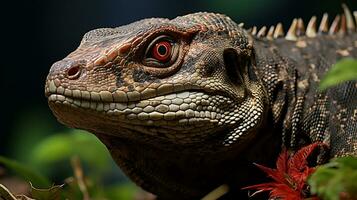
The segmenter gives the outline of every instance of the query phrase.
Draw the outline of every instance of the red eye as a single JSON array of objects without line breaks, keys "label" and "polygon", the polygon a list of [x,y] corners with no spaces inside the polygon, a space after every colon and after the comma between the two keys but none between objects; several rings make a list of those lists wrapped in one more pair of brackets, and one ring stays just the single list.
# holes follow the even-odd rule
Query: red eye
[{"label": "red eye", "polygon": [[171,43],[167,41],[161,41],[157,43],[156,43],[154,47],[152,49],[152,57],[161,62],[165,62],[169,61],[170,57],[171,57],[171,53],[172,47]]}]

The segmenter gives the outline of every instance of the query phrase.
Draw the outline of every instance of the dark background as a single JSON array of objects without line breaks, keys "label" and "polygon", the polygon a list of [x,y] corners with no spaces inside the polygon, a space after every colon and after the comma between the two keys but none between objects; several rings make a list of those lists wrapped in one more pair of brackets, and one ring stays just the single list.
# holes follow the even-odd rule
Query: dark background
[{"label": "dark background", "polygon": [[[306,23],[312,15],[322,16],[323,12],[330,12],[330,22],[336,13],[342,12],[340,0],[301,0],[297,1],[279,0],[185,0],[178,1],[160,0],[133,0],[129,1],[117,0],[42,0],[17,1],[1,3],[1,36],[2,47],[1,60],[1,86],[0,155],[12,156],[20,146],[24,150],[28,144],[21,141],[25,138],[41,137],[31,133],[41,132],[49,135],[64,128],[55,119],[48,108],[44,92],[44,85],[47,73],[52,63],[63,58],[78,46],[83,34],[92,29],[102,27],[115,27],[148,17],[165,17],[172,18],[176,16],[198,11],[209,11],[227,14],[237,22],[245,22],[246,27],[253,25],[271,25],[282,21],[286,32],[293,17],[302,17]],[[352,10],[357,8],[357,1],[346,1]]]}]

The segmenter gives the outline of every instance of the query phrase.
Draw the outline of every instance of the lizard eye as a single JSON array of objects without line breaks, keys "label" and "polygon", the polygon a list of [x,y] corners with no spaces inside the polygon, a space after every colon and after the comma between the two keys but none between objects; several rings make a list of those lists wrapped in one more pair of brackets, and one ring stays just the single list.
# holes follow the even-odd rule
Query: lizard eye
[{"label": "lizard eye", "polygon": [[156,43],[152,49],[151,51],[153,58],[154,58],[161,62],[167,62],[169,59],[170,58],[172,45],[167,41],[161,41],[157,43]]},{"label": "lizard eye", "polygon": [[171,37],[164,35],[163,35],[154,39],[148,46],[146,50],[144,62],[146,65],[156,67],[166,67],[172,64],[177,58],[179,49],[178,45]]}]

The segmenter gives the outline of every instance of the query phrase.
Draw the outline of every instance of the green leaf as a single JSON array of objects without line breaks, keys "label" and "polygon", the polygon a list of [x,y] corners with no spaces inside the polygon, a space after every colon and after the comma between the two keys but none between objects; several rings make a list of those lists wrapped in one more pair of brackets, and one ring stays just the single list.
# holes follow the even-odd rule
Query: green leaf
[{"label": "green leaf", "polygon": [[332,160],[328,163],[317,168],[316,172],[309,178],[308,182],[311,187],[311,193],[316,194],[320,197],[325,200],[338,200],[343,199],[356,200],[357,194],[357,158],[353,157],[340,157]]},{"label": "green leaf", "polygon": [[27,107],[22,111],[16,115],[18,117],[14,120],[16,123],[16,125],[12,131],[8,133],[9,137],[8,147],[10,150],[8,157],[13,158],[23,163],[30,163],[31,158],[28,154],[37,144],[40,140],[48,135],[54,129],[53,127],[58,123],[52,117],[48,117],[52,114],[47,111],[49,110],[42,107],[37,107],[32,105]]},{"label": "green leaf", "polygon": [[135,198],[135,194],[137,194],[139,189],[134,185],[129,183],[127,184],[122,184],[114,185],[106,187],[104,192],[106,197],[109,199],[114,199],[127,200],[131,200]]},{"label": "green leaf", "polygon": [[0,156],[0,163],[4,165],[9,169],[13,171],[16,175],[20,176],[26,180],[33,183],[34,185],[42,187],[46,187],[50,185],[50,181],[35,170],[30,168],[30,167],[13,160]]},{"label": "green leaf", "polygon": [[344,82],[347,81],[353,80],[357,80],[357,61],[353,59],[347,58],[341,60],[334,65],[327,73],[323,78],[320,83],[319,88],[322,91],[332,86],[334,86]]},{"label": "green leaf", "polygon": [[105,171],[111,166],[111,158],[109,153],[105,146],[97,139],[94,135],[84,131],[76,130],[72,130],[68,133],[64,133],[56,134],[46,138],[39,143],[33,150],[31,154],[33,163],[38,166],[48,165],[55,164],[60,161],[68,161],[71,157],[75,155],[79,156],[82,160],[97,169]]},{"label": "green leaf", "polygon": [[31,184],[31,194],[34,199],[39,200],[60,200],[61,198],[62,189],[63,185],[58,185],[50,187],[52,188],[46,189],[42,189],[34,188]]},{"label": "green leaf", "polygon": [[[348,156],[346,157],[341,157],[334,159],[333,159],[331,163],[332,167],[338,167],[343,169],[348,168],[350,168],[354,170],[357,170],[357,158],[355,157]],[[326,165],[329,166],[330,168],[330,165]]]}]

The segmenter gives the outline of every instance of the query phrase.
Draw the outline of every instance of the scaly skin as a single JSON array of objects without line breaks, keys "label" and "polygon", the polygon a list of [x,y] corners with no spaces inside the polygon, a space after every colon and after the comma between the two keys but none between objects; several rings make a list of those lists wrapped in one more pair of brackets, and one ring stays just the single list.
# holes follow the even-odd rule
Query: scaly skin
[{"label": "scaly skin", "polygon": [[[270,165],[283,145],[293,149],[315,141],[323,141],[330,144],[331,156],[356,155],[357,149],[356,117],[357,113],[357,86],[354,80],[322,93],[317,92],[317,85],[322,75],[341,57],[352,57],[356,55],[356,33],[327,35],[322,33],[313,39],[302,35],[292,42],[282,38],[273,39],[257,36],[245,30],[224,15],[208,13],[195,13],[170,20],[157,18],[142,20],[122,27],[93,30],[86,34],[77,50],[53,65],[47,78],[46,91],[50,107],[59,121],[68,126],[87,130],[95,134],[105,144],[120,167],[138,185],[164,199],[197,199],[221,184],[228,183],[237,188],[253,183],[261,178],[252,166],[252,162]],[[157,43],[167,41],[172,47],[168,61],[163,62],[155,59],[152,52]],[[238,195],[239,191],[232,190],[233,195]]]}]

